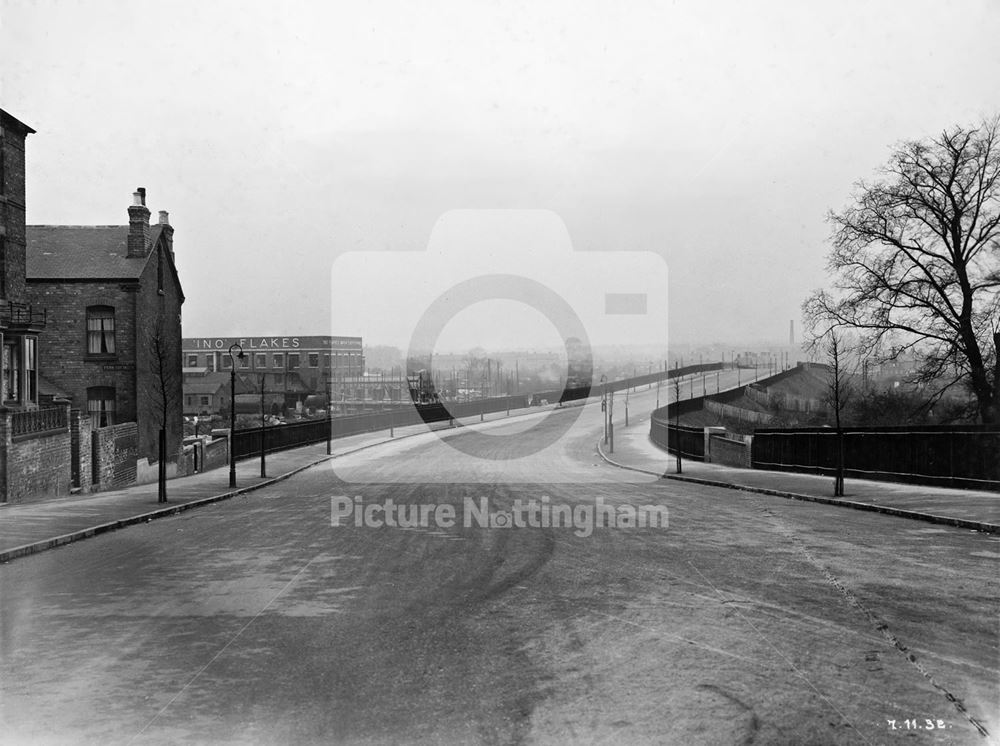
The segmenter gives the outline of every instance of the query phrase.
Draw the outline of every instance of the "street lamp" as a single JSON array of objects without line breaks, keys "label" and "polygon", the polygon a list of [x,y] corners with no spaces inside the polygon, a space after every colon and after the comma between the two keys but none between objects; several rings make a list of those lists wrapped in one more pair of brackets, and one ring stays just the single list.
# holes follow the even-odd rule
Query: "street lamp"
[{"label": "street lamp", "polygon": [[607,376],[602,374],[600,381],[602,388],[602,394],[601,405],[604,422],[604,443],[608,444],[608,429],[607,406]]},{"label": "street lamp", "polygon": [[[235,440],[234,438],[236,429],[235,400],[236,362],[238,358],[241,362],[245,356],[241,345],[234,344],[229,347],[228,352],[231,359],[231,391],[230,424],[229,451],[230,461],[229,486],[232,488],[236,486],[235,451]],[[238,355],[233,351],[238,350]]]},{"label": "street lamp", "polygon": [[260,451],[260,474],[261,478],[266,478],[266,465],[265,461],[266,445],[266,425],[265,404],[266,372],[261,372],[260,394],[261,416]]}]

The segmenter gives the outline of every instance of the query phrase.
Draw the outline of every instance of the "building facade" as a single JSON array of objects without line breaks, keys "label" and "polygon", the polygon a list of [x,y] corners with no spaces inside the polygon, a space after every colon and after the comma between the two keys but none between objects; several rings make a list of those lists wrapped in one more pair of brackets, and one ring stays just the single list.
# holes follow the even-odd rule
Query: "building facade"
[{"label": "building facade", "polygon": [[182,435],[181,310],[184,296],[174,262],[173,231],[167,212],[161,210],[158,223],[152,226],[144,188],[138,189],[128,210],[128,226],[27,226],[26,294],[32,303],[46,307],[48,323],[45,344],[40,348],[39,367],[47,381],[67,393],[75,406],[88,415],[94,429],[131,421],[138,424],[138,457],[157,460],[158,431],[162,426],[167,432],[167,460],[174,460],[179,451]]},{"label": "building facade", "polygon": [[44,308],[32,303],[26,292],[25,282],[26,232],[26,173],[25,142],[28,135],[36,131],[0,109],[0,347],[2,351],[2,376],[0,380],[0,402],[10,409],[36,408],[39,397],[39,335],[47,323]]},{"label": "building facade", "polygon": [[206,374],[231,371],[233,362],[229,349],[237,344],[245,356],[237,361],[237,393],[259,391],[262,385],[271,409],[275,398],[284,398],[284,408],[295,408],[312,395],[325,395],[329,382],[360,376],[366,368],[361,337],[335,336],[298,336],[248,335],[240,337],[195,337],[182,339],[185,388],[185,396],[203,396],[193,390],[203,382]]}]

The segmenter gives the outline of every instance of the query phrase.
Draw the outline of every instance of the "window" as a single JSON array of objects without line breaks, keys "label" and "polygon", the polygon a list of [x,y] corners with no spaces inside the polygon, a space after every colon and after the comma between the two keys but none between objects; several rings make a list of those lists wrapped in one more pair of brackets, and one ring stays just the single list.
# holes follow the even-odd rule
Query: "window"
[{"label": "window", "polygon": [[254,365],[256,369],[266,368],[267,364],[267,357],[265,353],[256,353],[255,356],[255,361]]},{"label": "window", "polygon": [[37,375],[37,340],[33,337],[27,337],[24,341],[24,355],[27,401],[33,402],[37,401],[38,386]]},{"label": "window", "polygon": [[308,356],[309,368],[319,368],[319,353],[309,353]]},{"label": "window", "polygon": [[88,409],[91,419],[91,423],[93,428],[105,427],[115,424],[115,389],[111,387],[89,387],[87,391]]},{"label": "window", "polygon": [[20,362],[19,345],[15,342],[4,343],[2,354],[3,400],[8,401],[20,401]]},{"label": "window", "polygon": [[206,363],[208,371],[213,372],[215,371],[215,357],[214,353],[206,355]]},{"label": "window", "polygon": [[221,357],[222,369],[226,370],[230,370],[232,367],[232,358],[228,355],[222,355]]},{"label": "window", "polygon": [[299,367],[300,361],[300,355],[297,353],[288,353],[288,369],[295,369]]},{"label": "window", "polygon": [[208,406],[209,404],[209,397],[207,396],[201,396],[200,399],[201,406]]},{"label": "window", "polygon": [[240,362],[239,368],[244,369],[249,368],[250,362],[250,355],[244,354],[242,358],[238,357],[237,358]]},{"label": "window", "polygon": [[113,307],[105,306],[92,306],[87,308],[87,352],[91,355],[112,355],[116,352],[115,343],[115,313]]},{"label": "window", "polygon": [[283,359],[284,357],[283,353],[274,353],[272,357],[272,364],[274,368],[279,368],[283,367],[284,361]]},{"label": "window", "polygon": [[195,354],[191,354],[187,356],[187,364],[186,362],[187,367],[198,367],[198,356]]}]

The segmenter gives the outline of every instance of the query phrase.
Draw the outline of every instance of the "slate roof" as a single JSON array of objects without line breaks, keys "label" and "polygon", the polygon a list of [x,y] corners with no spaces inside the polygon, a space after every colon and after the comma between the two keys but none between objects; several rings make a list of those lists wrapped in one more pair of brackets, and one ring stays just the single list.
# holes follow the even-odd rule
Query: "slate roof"
[{"label": "slate roof", "polygon": [[222,389],[227,387],[228,381],[225,383],[219,381],[199,382],[194,382],[186,381],[183,385],[183,393],[195,395],[204,394],[216,394]]},{"label": "slate roof", "polygon": [[[127,253],[128,226],[27,226],[26,279],[138,279],[150,257],[128,258]],[[161,225],[150,225],[150,246],[154,246],[160,237]]]}]

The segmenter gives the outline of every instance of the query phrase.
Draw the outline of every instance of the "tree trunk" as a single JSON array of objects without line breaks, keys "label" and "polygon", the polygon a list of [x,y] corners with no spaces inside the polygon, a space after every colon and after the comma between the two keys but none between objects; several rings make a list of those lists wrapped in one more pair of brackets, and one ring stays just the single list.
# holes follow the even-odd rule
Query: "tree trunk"
[{"label": "tree trunk", "polygon": [[166,481],[166,428],[161,428],[158,432],[158,502],[163,503],[167,502]]}]

